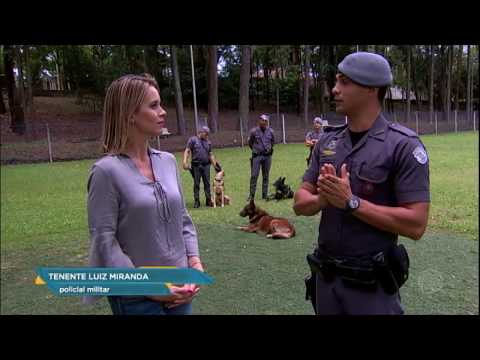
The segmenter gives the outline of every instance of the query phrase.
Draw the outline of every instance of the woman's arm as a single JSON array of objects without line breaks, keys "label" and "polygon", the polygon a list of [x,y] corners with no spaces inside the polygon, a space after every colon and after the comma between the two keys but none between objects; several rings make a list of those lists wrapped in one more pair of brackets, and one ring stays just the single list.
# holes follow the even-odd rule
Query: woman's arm
[{"label": "woman's arm", "polygon": [[111,177],[105,170],[98,166],[94,165],[91,171],[87,186],[88,194],[87,206],[89,230],[91,245],[90,243],[89,265],[95,267],[126,267],[133,268],[135,267],[130,258],[124,253],[119,244],[116,235],[119,203],[118,194],[116,190]]}]

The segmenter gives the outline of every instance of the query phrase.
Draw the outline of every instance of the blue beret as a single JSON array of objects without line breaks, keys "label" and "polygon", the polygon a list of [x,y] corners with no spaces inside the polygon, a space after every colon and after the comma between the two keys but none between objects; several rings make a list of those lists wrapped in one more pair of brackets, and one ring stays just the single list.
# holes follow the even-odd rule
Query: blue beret
[{"label": "blue beret", "polygon": [[347,55],[338,66],[338,71],[360,85],[372,87],[382,87],[391,85],[393,80],[392,72],[388,61],[382,56],[377,54],[365,52],[358,52]]}]

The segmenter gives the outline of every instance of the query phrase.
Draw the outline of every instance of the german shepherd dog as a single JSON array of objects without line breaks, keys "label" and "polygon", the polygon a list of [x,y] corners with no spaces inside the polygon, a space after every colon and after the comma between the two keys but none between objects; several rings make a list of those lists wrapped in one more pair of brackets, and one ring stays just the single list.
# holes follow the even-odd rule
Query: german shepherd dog
[{"label": "german shepherd dog", "polygon": [[213,206],[215,209],[218,205],[219,206],[223,207],[230,204],[231,200],[229,196],[225,195],[224,176],[224,170],[220,170],[215,176],[213,186]]},{"label": "german shepherd dog", "polygon": [[280,177],[272,184],[275,188],[275,193],[269,195],[267,199],[268,200],[277,200],[288,199],[293,198],[294,194],[294,193],[290,186],[285,184],[285,177]]},{"label": "german shepherd dog", "polygon": [[295,236],[295,228],[287,219],[283,218],[272,217],[265,211],[255,205],[254,200],[251,200],[242,210],[239,215],[242,217],[249,217],[249,225],[238,227],[238,229],[247,232],[265,233],[267,238],[280,238],[287,239]]}]

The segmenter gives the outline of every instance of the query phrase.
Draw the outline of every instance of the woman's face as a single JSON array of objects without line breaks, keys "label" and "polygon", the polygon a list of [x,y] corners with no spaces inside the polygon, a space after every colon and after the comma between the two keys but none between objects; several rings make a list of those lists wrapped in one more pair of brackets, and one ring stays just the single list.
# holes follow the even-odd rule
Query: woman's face
[{"label": "woman's face", "polygon": [[150,86],[147,91],[144,101],[140,106],[136,113],[133,116],[134,128],[140,132],[148,136],[156,136],[160,135],[162,129],[165,125],[166,121],[166,111],[161,106],[161,102],[159,94],[155,87]]}]

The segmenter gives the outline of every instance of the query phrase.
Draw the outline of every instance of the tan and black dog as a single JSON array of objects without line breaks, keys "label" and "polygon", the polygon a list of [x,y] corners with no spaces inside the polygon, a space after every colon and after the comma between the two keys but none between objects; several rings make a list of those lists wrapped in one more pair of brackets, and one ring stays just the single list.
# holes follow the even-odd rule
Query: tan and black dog
[{"label": "tan and black dog", "polygon": [[265,233],[267,238],[280,238],[287,239],[295,236],[295,228],[287,219],[283,218],[272,217],[264,210],[256,206],[253,200],[251,200],[240,213],[240,216],[245,217],[249,216],[249,225],[247,226],[238,227],[238,229],[248,232],[260,232]]},{"label": "tan and black dog", "polygon": [[225,196],[224,175],[225,175],[224,170],[222,170],[215,175],[213,186],[213,206],[215,207],[219,206],[224,207],[224,205],[229,205],[231,201],[230,197],[226,195]]}]

